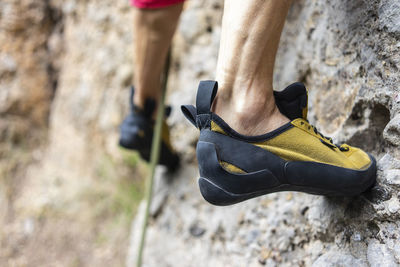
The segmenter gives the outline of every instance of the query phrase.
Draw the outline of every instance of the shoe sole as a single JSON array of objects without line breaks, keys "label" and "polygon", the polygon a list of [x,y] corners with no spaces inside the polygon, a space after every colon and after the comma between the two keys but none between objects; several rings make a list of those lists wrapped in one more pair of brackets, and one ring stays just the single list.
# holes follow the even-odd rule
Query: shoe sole
[{"label": "shoe sole", "polygon": [[[201,193],[205,200],[214,205],[221,206],[225,206],[235,204],[256,197],[272,193],[286,191],[294,191],[307,193],[316,195],[349,197],[358,195],[366,191],[374,185],[376,178],[376,161],[370,154],[371,164],[367,169],[358,171],[315,162],[287,162],[281,167],[285,177],[278,177],[272,173],[277,171],[266,169],[260,171],[244,174],[232,173],[223,168],[219,163],[215,144],[201,141],[198,141],[198,152],[200,175],[198,182]],[[309,181],[320,186],[313,186],[303,185]],[[201,155],[208,155],[205,157]]]}]

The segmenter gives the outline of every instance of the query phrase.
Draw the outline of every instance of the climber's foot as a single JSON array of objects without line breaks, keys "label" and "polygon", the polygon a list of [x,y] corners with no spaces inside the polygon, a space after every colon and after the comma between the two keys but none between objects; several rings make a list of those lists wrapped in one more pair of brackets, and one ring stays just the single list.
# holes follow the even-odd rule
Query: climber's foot
[{"label": "climber's foot", "polygon": [[210,111],[217,89],[217,83],[212,81],[200,82],[196,106],[182,106],[183,113],[194,125],[200,129],[200,137],[197,147],[197,156],[199,164],[200,176],[199,182],[201,193],[206,200],[215,205],[228,205],[266,194],[281,191],[297,191],[320,195],[339,196],[352,196],[357,195],[369,189],[376,179],[376,162],[372,156],[357,148],[344,144],[339,146],[332,143],[332,139],[321,134],[307,120],[307,92],[303,84],[299,83],[292,84],[283,91],[274,93],[276,103],[280,112],[291,120],[279,127],[263,135],[251,136],[241,134],[231,128],[221,117]]},{"label": "climber's foot", "polygon": [[[154,126],[154,121],[152,118],[155,108],[155,101],[148,99],[145,103],[143,108],[139,108],[133,104],[132,100],[133,98],[134,90],[132,87],[131,92],[131,103],[130,101],[131,111],[121,124],[119,144],[123,147],[128,149],[137,150],[142,158],[148,162],[150,159],[151,146],[152,142]],[[165,121],[163,123],[161,145],[159,164],[164,165],[171,171],[176,170],[179,165],[179,158],[177,154],[173,149],[170,142],[169,129]],[[171,108],[166,108],[166,116],[168,116]]]}]

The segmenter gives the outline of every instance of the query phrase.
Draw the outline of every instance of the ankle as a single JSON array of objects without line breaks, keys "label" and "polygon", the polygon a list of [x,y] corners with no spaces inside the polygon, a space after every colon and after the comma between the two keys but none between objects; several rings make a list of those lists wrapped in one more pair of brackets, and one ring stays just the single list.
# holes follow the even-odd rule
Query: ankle
[{"label": "ankle", "polygon": [[278,128],[290,120],[282,114],[280,112],[275,103],[275,100],[273,96],[269,97],[263,97],[248,99],[242,97],[240,98],[235,98],[231,97],[230,99],[226,97],[217,95],[217,97],[213,105],[212,110],[229,124],[233,129],[242,134],[247,135],[258,135],[266,133]]},{"label": "ankle", "polygon": [[138,112],[149,118],[154,119],[156,118],[157,111],[158,107],[158,103],[155,98],[149,97],[138,97],[134,94],[133,100],[133,104],[136,112]]},{"label": "ankle", "polygon": [[140,90],[136,90],[133,96],[133,102],[134,106],[139,107],[137,108],[143,109],[146,105],[146,103],[150,102],[154,102],[157,107],[159,96],[154,94],[150,95],[151,94],[143,94]]},{"label": "ankle", "polygon": [[132,100],[135,107],[142,109],[143,108],[145,104],[145,100],[140,97],[138,97],[135,95]]}]

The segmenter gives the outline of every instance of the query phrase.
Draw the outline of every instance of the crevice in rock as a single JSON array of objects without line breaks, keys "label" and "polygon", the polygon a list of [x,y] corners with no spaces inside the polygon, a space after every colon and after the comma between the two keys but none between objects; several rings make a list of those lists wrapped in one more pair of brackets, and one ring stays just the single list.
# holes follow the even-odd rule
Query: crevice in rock
[{"label": "crevice in rock", "polygon": [[361,130],[355,130],[354,134],[349,139],[345,140],[350,144],[369,152],[375,153],[376,155],[385,152],[386,142],[383,137],[383,130],[390,120],[390,111],[388,107],[380,103],[368,102],[361,100],[355,104],[351,114],[345,125],[345,127],[361,128]]}]

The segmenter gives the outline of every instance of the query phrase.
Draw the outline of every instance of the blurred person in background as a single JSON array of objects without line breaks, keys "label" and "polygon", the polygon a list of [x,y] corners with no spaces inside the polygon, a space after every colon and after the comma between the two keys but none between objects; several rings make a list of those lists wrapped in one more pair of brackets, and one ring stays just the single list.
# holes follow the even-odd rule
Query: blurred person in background
[{"label": "blurred person in background", "polygon": [[[134,36],[134,85],[131,89],[130,104],[130,112],[121,125],[120,146],[130,149],[137,150],[143,159],[149,161],[157,105],[161,95],[161,78],[172,39],[177,26],[182,9],[184,0],[131,0],[131,3],[134,7],[134,20],[133,24]],[[172,147],[169,135],[169,129],[164,120],[161,144],[161,149],[159,163],[168,167],[169,170],[175,170],[179,163],[179,157]],[[168,116],[170,110],[168,107],[166,111],[166,116]]]},{"label": "blurred person in background", "polygon": [[[361,194],[375,183],[376,169],[375,159],[363,151],[345,144],[339,145],[333,143],[332,139],[321,134],[307,119],[307,91],[302,83],[295,83],[280,92],[273,91],[273,70],[281,33],[292,0],[225,0],[220,46],[215,81],[204,81],[200,83],[195,106],[182,106],[182,110],[187,119],[200,130],[200,140],[197,146],[197,155],[200,172],[199,184],[201,192],[206,200],[215,205],[228,205],[269,193],[286,190],[300,191],[313,194],[347,196]],[[171,43],[183,6],[183,0],[131,0],[134,7],[134,67],[134,88],[131,95],[131,112],[122,123],[120,143],[123,147],[138,150],[142,157],[148,161],[153,131],[155,113],[161,93],[160,79]],[[167,125],[163,131],[160,163],[173,170],[178,166],[179,158],[170,143]]]}]

